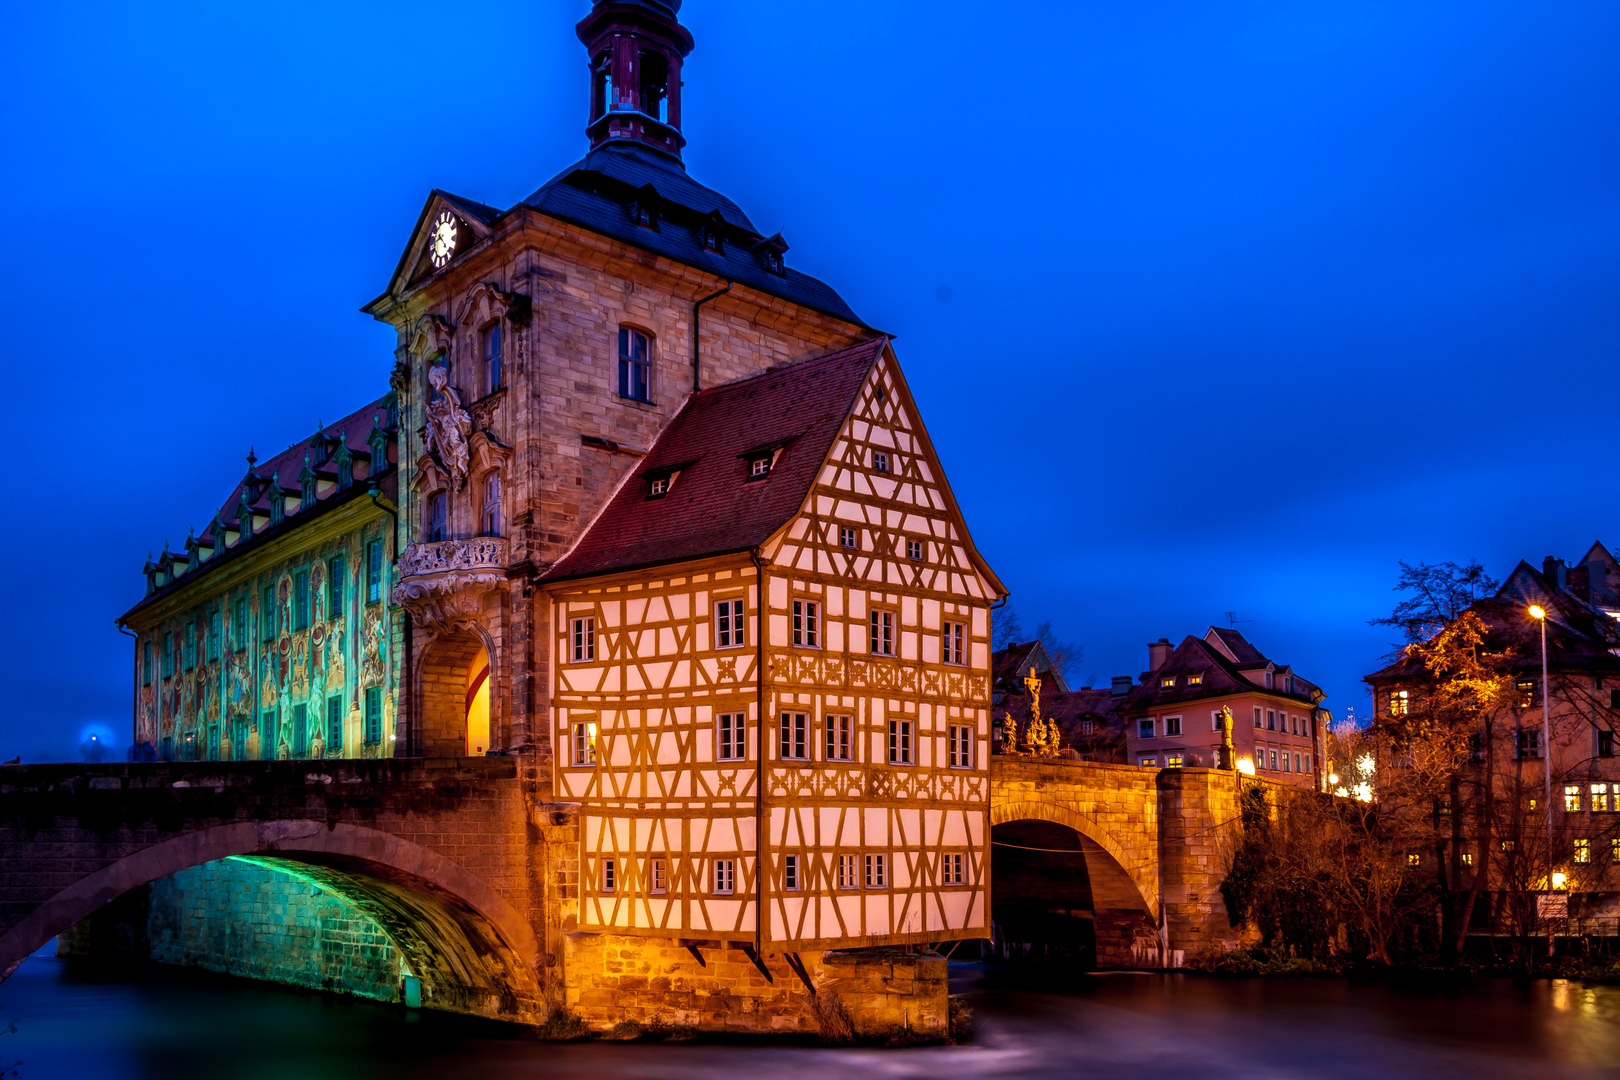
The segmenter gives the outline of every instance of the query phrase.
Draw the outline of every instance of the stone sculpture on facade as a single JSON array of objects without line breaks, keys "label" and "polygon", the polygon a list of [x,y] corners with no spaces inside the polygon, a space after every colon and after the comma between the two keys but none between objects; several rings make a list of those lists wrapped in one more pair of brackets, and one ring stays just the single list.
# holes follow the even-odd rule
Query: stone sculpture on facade
[{"label": "stone sculpture on facade", "polygon": [[448,375],[444,366],[436,364],[428,369],[428,380],[434,392],[426,406],[425,437],[429,450],[436,455],[459,489],[464,487],[469,470],[469,442],[473,428],[471,415],[462,406],[457,391],[448,384]]}]

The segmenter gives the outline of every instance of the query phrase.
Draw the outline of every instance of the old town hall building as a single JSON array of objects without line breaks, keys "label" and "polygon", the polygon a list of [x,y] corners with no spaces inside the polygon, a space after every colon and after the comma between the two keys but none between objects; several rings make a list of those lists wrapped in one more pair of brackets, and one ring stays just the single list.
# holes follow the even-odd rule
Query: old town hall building
[{"label": "old town hall building", "polygon": [[385,290],[363,310],[397,329],[396,362],[379,398],[247,472],[203,533],[148,563],[146,595],[121,621],[136,637],[137,739],[158,756],[256,757],[521,755],[549,779],[553,800],[578,807],[578,929],[791,948],[894,944],[987,935],[990,607],[1006,592],[974,546],[888,338],[864,323],[831,287],[790,267],[781,235],[763,236],[736,204],[687,176],[681,157],[682,64],[694,45],[672,0],[599,0],[576,29],[590,57],[589,153],[509,209],[432,191]]}]

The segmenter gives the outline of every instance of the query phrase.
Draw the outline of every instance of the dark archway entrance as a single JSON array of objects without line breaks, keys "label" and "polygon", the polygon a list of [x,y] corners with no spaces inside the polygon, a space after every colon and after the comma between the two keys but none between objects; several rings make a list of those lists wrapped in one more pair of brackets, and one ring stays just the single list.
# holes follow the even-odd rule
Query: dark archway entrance
[{"label": "dark archway entrance", "polygon": [[1091,880],[1078,832],[1065,826],[1045,821],[1015,821],[992,827],[991,909],[994,932],[992,947],[997,960],[1016,962],[1051,962],[1088,969],[1097,967],[1096,938]]},{"label": "dark archway entrance", "polygon": [[417,670],[416,718],[410,746],[413,756],[434,757],[462,757],[488,750],[492,737],[493,687],[488,680],[490,662],[483,638],[466,628],[437,636],[425,646]]}]

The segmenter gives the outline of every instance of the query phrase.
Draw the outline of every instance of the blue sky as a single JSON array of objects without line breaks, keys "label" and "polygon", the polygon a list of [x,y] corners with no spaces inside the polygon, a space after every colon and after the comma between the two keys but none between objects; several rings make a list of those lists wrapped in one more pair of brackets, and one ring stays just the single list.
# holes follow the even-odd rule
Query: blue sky
[{"label": "blue sky", "polygon": [[[1613,539],[1611,382],[1620,330],[1620,7],[1605,3],[1095,2],[1008,5],[830,0],[800,5],[688,0],[683,16],[698,41],[686,70],[687,167],[790,242],[789,264],[830,281],[869,323],[890,331],[978,543],[1009,586],[1026,627],[1044,619],[1086,648],[1082,677],[1140,672],[1149,639],[1198,633],[1233,610],[1259,648],[1324,686],[1335,714],[1366,710],[1360,676],[1376,666],[1388,637],[1364,621],[1390,609],[1397,560],[1481,559],[1500,577],[1520,558],[1577,557],[1593,539]],[[12,493],[0,506],[13,551],[0,678],[0,758],[70,758],[90,724],[128,732],[131,649],[112,621],[139,597],[145,553],[202,526],[242,472],[248,444],[274,451],[381,392],[392,361],[393,334],[356,309],[381,291],[430,187],[510,206],[584,152],[585,55],[570,31],[585,2],[276,3],[9,5],[0,14],[9,60],[0,70],[5,223],[0,283],[9,313]]]}]

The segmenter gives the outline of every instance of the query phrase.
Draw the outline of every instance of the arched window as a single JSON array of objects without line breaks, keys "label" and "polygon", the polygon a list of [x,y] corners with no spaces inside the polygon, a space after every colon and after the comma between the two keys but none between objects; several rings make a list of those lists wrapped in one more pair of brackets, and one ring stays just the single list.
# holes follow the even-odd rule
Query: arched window
[{"label": "arched window", "polygon": [[425,530],[429,542],[442,542],[448,539],[447,493],[437,492],[428,497]]},{"label": "arched window", "polygon": [[499,474],[492,471],[484,480],[483,495],[482,522],[484,535],[493,537],[501,535],[502,522],[501,505],[501,484]]},{"label": "arched window", "polygon": [[450,373],[448,355],[444,352],[438,352],[429,362],[424,371],[423,381],[427,388],[429,403],[436,402],[439,397],[439,392],[434,388],[431,380],[427,378],[427,372],[434,366],[444,366],[447,379]]},{"label": "arched window", "polygon": [[494,322],[482,332],[482,348],[485,394],[492,393],[502,387],[502,328],[500,322]]},{"label": "arched window", "polygon": [[651,365],[650,342],[646,334],[627,327],[621,327],[619,333],[619,395],[624,398],[651,403],[650,388]]}]

